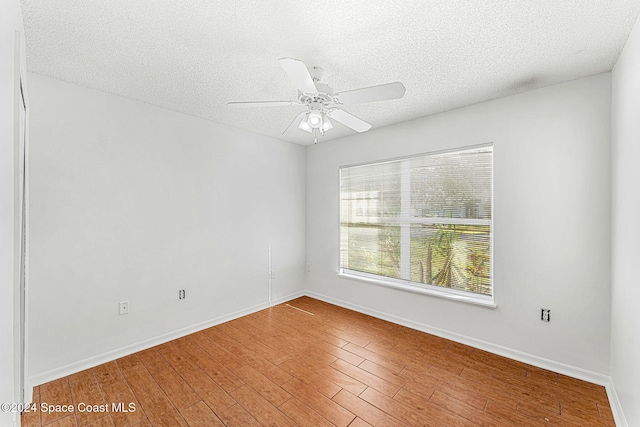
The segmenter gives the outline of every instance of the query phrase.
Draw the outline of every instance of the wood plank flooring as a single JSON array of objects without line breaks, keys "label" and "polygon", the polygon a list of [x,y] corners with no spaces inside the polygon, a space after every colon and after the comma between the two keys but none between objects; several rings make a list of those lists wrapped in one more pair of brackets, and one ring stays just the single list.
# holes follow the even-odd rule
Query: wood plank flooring
[{"label": "wood plank flooring", "polygon": [[[358,427],[371,426],[615,426],[604,387],[544,370],[306,297],[255,313],[34,388],[34,402],[39,410],[22,414],[22,426],[107,426],[342,426]],[[74,405],[75,412],[42,412],[42,405]],[[79,412],[80,404],[97,405],[96,409],[107,407],[108,412]],[[132,412],[115,411],[112,405],[120,403]]]}]

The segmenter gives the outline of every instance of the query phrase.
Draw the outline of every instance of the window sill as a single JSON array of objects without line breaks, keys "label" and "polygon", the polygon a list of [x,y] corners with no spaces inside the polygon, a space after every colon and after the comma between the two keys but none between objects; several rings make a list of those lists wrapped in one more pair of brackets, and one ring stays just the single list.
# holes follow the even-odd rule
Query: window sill
[{"label": "window sill", "polygon": [[338,277],[346,279],[351,279],[373,284],[425,295],[436,297],[469,304],[477,305],[493,309],[497,308],[497,305],[492,300],[484,299],[480,297],[475,297],[471,295],[463,295],[435,289],[429,289],[403,283],[396,282],[391,280],[383,280],[375,278],[341,272],[338,273]]}]

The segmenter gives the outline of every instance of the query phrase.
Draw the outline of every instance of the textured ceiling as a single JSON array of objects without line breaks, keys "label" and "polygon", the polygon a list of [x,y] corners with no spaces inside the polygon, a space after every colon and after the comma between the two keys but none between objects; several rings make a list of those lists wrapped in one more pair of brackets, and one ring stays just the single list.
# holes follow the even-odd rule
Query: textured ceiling
[{"label": "textured ceiling", "polygon": [[[281,134],[302,108],[297,106],[232,110],[225,105],[230,101],[296,99],[297,91],[276,60],[283,57],[298,58],[310,66],[325,69],[322,81],[338,92],[395,81],[403,82],[407,90],[403,99],[347,106],[343,109],[373,124],[375,128],[519,92],[611,70],[640,11],[640,0],[465,0],[385,1],[340,0],[308,1],[134,0],[22,0],[27,46],[27,64],[30,71],[247,130],[305,145],[312,143],[312,136],[295,128]],[[321,141],[355,133],[338,123]]]}]

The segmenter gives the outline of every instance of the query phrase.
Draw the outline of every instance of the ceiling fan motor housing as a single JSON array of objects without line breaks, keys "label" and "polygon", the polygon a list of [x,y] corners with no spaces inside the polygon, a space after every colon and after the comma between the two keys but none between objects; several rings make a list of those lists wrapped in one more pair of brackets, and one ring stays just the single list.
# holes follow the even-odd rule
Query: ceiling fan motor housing
[{"label": "ceiling fan motor housing", "polygon": [[326,85],[316,82],[315,82],[318,92],[313,94],[298,92],[298,99],[300,103],[310,105],[316,102],[321,102],[322,104],[335,103],[333,95],[333,89]]}]

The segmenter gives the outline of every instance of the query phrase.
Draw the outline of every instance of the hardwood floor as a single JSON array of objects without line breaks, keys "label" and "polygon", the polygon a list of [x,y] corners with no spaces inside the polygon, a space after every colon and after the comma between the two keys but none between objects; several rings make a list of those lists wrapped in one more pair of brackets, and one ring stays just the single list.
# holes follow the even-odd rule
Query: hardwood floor
[{"label": "hardwood floor", "polygon": [[[39,410],[22,415],[22,426],[73,426],[342,426],[615,426],[604,388],[485,352],[306,297],[276,306],[34,388],[34,402]],[[75,412],[42,412],[43,405],[74,405]],[[79,412],[80,403],[106,406],[110,412]],[[111,405],[119,403],[135,412],[114,411]]]}]

